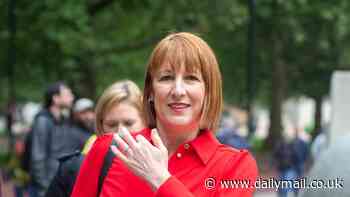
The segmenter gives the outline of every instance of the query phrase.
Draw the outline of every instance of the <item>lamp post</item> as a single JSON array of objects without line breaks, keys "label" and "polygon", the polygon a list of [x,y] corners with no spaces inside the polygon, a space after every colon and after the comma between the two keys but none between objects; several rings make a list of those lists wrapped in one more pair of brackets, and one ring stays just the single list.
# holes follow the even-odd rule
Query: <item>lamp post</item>
[{"label": "lamp post", "polygon": [[8,48],[8,71],[7,69],[8,75],[8,99],[7,120],[7,126],[9,141],[9,149],[10,151],[14,150],[14,138],[12,130],[12,126],[14,118],[15,108],[16,95],[15,94],[15,87],[14,72],[16,61],[16,49],[15,45],[16,25],[16,13],[15,15],[16,0],[9,0],[8,9],[8,26],[9,36],[8,43],[9,41]]}]

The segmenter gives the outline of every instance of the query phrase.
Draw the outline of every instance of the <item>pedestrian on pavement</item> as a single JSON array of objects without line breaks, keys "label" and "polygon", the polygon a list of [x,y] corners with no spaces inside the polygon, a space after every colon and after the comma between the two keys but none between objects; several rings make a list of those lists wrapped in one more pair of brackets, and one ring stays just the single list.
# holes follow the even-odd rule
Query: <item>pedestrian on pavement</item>
[{"label": "pedestrian on pavement", "polygon": [[32,126],[30,160],[31,187],[30,192],[32,196],[43,197],[58,168],[59,163],[57,157],[61,155],[64,150],[64,141],[66,119],[63,113],[71,108],[74,98],[71,90],[67,85],[62,82],[57,82],[48,86],[45,95],[44,107],[36,116]]}]

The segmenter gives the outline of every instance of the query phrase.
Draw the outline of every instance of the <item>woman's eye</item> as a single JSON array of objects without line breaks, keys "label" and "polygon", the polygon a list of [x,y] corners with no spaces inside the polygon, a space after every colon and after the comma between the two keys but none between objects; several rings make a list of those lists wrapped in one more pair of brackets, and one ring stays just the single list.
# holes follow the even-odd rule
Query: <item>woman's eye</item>
[{"label": "woman's eye", "polygon": [[116,122],[117,123],[111,122],[113,123],[106,123],[104,124],[106,128],[111,129],[118,127],[118,123]]},{"label": "woman's eye", "polygon": [[199,77],[198,77],[195,75],[189,75],[185,77],[187,80],[195,81],[199,81]]},{"label": "woman's eye", "polygon": [[173,78],[173,76],[169,75],[163,75],[165,76],[161,76],[159,79],[159,81],[163,81],[172,80]]},{"label": "woman's eye", "polygon": [[116,128],[118,126],[114,124],[109,124],[111,125],[107,125],[107,128],[112,129],[112,128]]},{"label": "woman's eye", "polygon": [[130,121],[125,121],[125,123],[124,123],[126,127],[130,127],[133,126],[134,122],[135,121],[128,120]]}]

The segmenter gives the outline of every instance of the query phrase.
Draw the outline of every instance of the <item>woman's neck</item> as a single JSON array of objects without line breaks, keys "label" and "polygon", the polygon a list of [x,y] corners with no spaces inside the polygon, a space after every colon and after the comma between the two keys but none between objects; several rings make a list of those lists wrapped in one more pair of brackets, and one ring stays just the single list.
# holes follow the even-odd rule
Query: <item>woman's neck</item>
[{"label": "woman's neck", "polygon": [[184,143],[192,140],[195,139],[199,132],[199,126],[191,127],[189,128],[179,127],[168,125],[170,126],[163,125],[158,123],[157,126],[158,131],[160,136],[168,151],[169,157],[175,152],[180,145]]}]

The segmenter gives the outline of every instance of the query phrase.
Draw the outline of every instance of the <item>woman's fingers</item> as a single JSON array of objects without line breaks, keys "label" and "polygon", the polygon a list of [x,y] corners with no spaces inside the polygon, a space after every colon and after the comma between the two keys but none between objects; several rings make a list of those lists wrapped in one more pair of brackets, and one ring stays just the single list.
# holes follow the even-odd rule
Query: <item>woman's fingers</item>
[{"label": "woman's fingers", "polygon": [[120,151],[118,150],[117,146],[113,145],[111,147],[112,152],[125,163],[128,163],[129,161],[125,155]]},{"label": "woman's fingers", "polygon": [[113,137],[116,143],[118,148],[125,153],[126,153],[126,156],[129,152],[128,149],[130,148],[128,144],[117,134],[114,134]]},{"label": "woman's fingers", "polygon": [[143,136],[139,134],[139,135],[136,136],[136,139],[137,143],[142,144],[142,146],[145,146],[152,147],[152,144]]},{"label": "woman's fingers", "polygon": [[[167,149],[161,139],[156,129],[152,129],[151,134],[151,138],[154,144],[154,146],[143,136],[142,135],[138,135],[136,136],[136,140],[132,137],[129,131],[124,127],[122,127],[118,133],[119,134],[114,134],[114,139],[117,144],[119,149],[128,155],[132,152],[137,151],[136,149],[142,146],[142,147],[146,146],[150,148],[155,146],[157,148],[163,152],[167,152]],[[130,148],[132,150],[127,150]]]},{"label": "woman's fingers", "polygon": [[168,170],[168,155],[167,150],[162,141],[157,131],[155,130],[152,131],[151,136],[154,145],[142,135],[137,135],[135,140],[128,131],[127,129],[121,128],[118,134],[115,134],[114,138],[117,145],[112,145],[111,149],[116,156],[122,160],[122,161],[133,173],[149,182],[153,187],[158,188],[160,184],[164,182],[167,178],[171,176]]},{"label": "woman's fingers", "polygon": [[121,138],[129,145],[132,150],[135,150],[137,147],[138,146],[136,141],[135,140],[131,135],[129,131],[124,127],[122,127],[118,133]]},{"label": "woman's fingers", "polygon": [[154,145],[162,151],[167,151],[167,150],[159,135],[159,134],[155,128],[153,129],[152,129],[151,133],[151,137],[154,144]]}]

